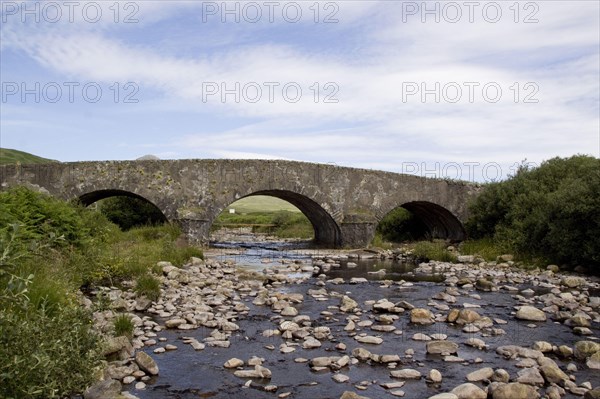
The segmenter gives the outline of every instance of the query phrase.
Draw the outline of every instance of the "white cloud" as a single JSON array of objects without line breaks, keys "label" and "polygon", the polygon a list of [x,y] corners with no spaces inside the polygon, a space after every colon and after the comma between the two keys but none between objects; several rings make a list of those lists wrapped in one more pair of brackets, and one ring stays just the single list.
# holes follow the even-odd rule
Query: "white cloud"
[{"label": "white cloud", "polygon": [[[495,161],[508,164],[527,156],[539,160],[556,155],[598,151],[599,33],[598,2],[538,2],[537,24],[514,23],[508,3],[501,3],[506,14],[498,24],[491,24],[476,16],[476,23],[422,23],[415,15],[402,24],[402,2],[339,2],[339,23],[331,25],[331,36],[343,42],[349,52],[329,54],[323,48],[294,45],[302,34],[323,28],[304,18],[299,25],[287,26],[280,21],[275,24],[284,37],[268,40],[251,40],[253,28],[266,32],[273,27],[219,24],[216,32],[225,32],[222,48],[212,45],[210,51],[198,51],[198,47],[185,56],[166,53],[149,41],[127,39],[132,27],[103,25],[99,28],[70,26],[32,30],[13,25],[3,27],[3,50],[19,48],[44,67],[69,79],[109,82],[136,82],[144,89],[159,93],[159,98],[145,99],[149,115],[176,110],[203,118],[236,118],[238,128],[220,127],[209,134],[199,132],[191,125],[180,132],[168,154],[190,154],[185,150],[203,148],[203,154],[219,157],[286,158],[342,162],[352,165],[374,165],[397,171],[398,160]],[[190,2],[140,2],[140,27],[175,23],[183,15],[201,18],[200,5]],[[414,83],[429,88],[454,82],[464,90],[462,100],[455,104],[443,98],[436,104],[429,94],[424,103],[417,94],[403,98],[403,90]],[[202,99],[207,89],[224,83],[229,89],[250,84],[248,94],[253,97],[252,82],[257,82],[263,94],[259,102],[235,101],[230,93],[223,102],[218,94]],[[304,90],[300,102],[284,101],[281,86],[296,81]],[[502,98],[497,104],[486,101],[480,89],[487,82],[502,88]],[[473,103],[469,103],[467,82],[478,82]],[[265,82],[279,82],[271,103]],[[319,81],[321,102],[315,103],[311,86]],[[322,98],[336,90],[337,104],[324,104]],[[527,104],[522,101],[536,89],[537,104]],[[186,28],[197,33],[198,26],[178,27],[178,40]],[[519,88],[519,102],[514,102],[515,86]],[[244,37],[242,46],[235,44],[240,35]],[[336,83],[327,90],[323,87],[326,82]],[[205,28],[208,38],[217,37]],[[305,13],[310,3],[303,3]]]}]

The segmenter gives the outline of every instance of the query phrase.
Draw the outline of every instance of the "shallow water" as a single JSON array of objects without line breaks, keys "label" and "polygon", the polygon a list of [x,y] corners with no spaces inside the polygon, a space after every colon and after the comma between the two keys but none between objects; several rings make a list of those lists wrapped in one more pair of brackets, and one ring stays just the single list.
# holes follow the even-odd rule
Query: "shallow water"
[{"label": "shallow water", "polygon": [[[244,302],[250,309],[248,317],[243,315],[235,322],[241,327],[231,338],[231,346],[227,349],[208,347],[202,351],[196,351],[181,342],[181,337],[190,336],[201,341],[210,334],[211,329],[201,328],[191,331],[166,330],[157,334],[178,346],[178,350],[158,355],[151,354],[153,347],[144,349],[154,357],[160,369],[160,375],[149,382],[146,391],[135,391],[132,386],[130,391],[141,399],[176,398],[180,399],[203,398],[276,398],[279,393],[292,392],[291,398],[322,399],[339,398],[344,391],[349,390],[374,399],[395,397],[378,384],[393,381],[385,365],[360,363],[340,370],[350,377],[350,382],[341,384],[332,380],[330,371],[314,373],[307,363],[295,363],[293,359],[350,354],[353,348],[364,347],[376,354],[399,354],[404,361],[397,368],[407,367],[419,370],[425,377],[431,368],[439,369],[445,379],[438,385],[427,384],[424,379],[407,382],[401,389],[406,392],[405,398],[426,398],[437,393],[446,392],[464,382],[467,373],[483,367],[505,368],[514,379],[519,370],[514,360],[506,360],[495,354],[495,348],[502,345],[517,345],[529,347],[537,340],[545,340],[557,345],[566,344],[571,346],[583,337],[574,335],[568,326],[550,321],[535,323],[537,328],[526,327],[528,323],[513,319],[514,307],[517,303],[508,292],[477,292],[481,300],[461,295],[451,307],[459,307],[466,302],[480,305],[479,313],[485,316],[507,320],[509,324],[497,326],[506,330],[507,335],[482,337],[481,333],[465,334],[458,327],[439,322],[427,327],[409,324],[406,312],[394,324],[404,334],[382,333],[373,331],[366,327],[359,331],[381,336],[385,341],[380,345],[359,344],[343,330],[347,315],[327,307],[340,305],[338,297],[319,302],[307,294],[309,289],[315,289],[315,278],[304,283],[284,286],[281,291],[304,293],[304,302],[295,306],[301,314],[310,316],[314,326],[321,325],[330,327],[332,335],[340,341],[323,341],[322,348],[307,350],[298,347],[295,352],[283,354],[277,349],[285,340],[277,336],[266,338],[261,335],[263,330],[278,328],[278,318],[268,306],[259,307],[252,304],[253,298],[245,298]],[[365,308],[364,301],[386,298],[393,302],[406,301],[418,307],[428,307],[432,297],[445,289],[445,285],[425,280],[429,278],[438,281],[442,275],[427,276],[414,274],[414,265],[388,261],[361,260],[355,268],[347,268],[347,262],[341,262],[340,268],[332,268],[329,277],[366,277],[371,280],[385,279],[415,281],[411,286],[394,285],[387,287],[376,281],[356,285],[344,284],[326,286],[327,290],[349,295]],[[259,270],[276,265],[288,259],[310,262],[307,252],[284,243],[274,246],[269,242],[269,247],[261,246],[250,248],[241,253],[227,254],[234,245],[220,247],[224,252],[216,257],[221,260],[233,260],[246,267]],[[243,388],[244,381],[222,367],[229,358],[236,357],[246,361],[253,356],[265,357],[264,366],[272,370],[274,376],[268,381],[255,381],[250,388]],[[444,362],[441,357],[426,354],[425,343],[412,340],[412,335],[419,332],[448,334],[448,339],[459,344],[458,355],[471,364]],[[578,366],[577,382],[590,381],[594,387],[600,384],[598,373],[589,369],[581,362],[571,360]],[[482,338],[491,349],[480,350],[466,346],[464,342],[471,337]],[[361,381],[370,381],[374,383],[363,393],[352,386]],[[270,383],[279,387],[276,393],[268,393],[261,389]],[[413,359],[404,358],[404,351],[411,348],[416,351]],[[336,351],[335,344],[342,341],[348,346],[344,352]],[[591,326],[595,337],[600,337],[599,325],[595,323]],[[367,274],[381,269],[386,269],[386,276]],[[326,317],[320,313],[326,310],[333,311],[333,317]],[[564,371],[567,363],[555,358]],[[364,312],[362,320],[372,317],[372,313]],[[265,345],[275,345],[275,350],[266,349]],[[481,358],[481,364],[474,364],[476,358]],[[573,394],[564,398],[576,398]],[[530,288],[523,284],[520,289]]]}]

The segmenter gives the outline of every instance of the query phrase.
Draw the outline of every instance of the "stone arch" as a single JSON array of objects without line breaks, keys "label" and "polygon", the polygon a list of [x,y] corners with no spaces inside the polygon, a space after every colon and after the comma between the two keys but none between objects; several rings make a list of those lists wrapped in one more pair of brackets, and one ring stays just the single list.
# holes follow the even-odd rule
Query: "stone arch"
[{"label": "stone arch", "polygon": [[429,230],[432,238],[442,238],[454,241],[463,241],[466,237],[465,229],[461,221],[450,211],[444,207],[434,203],[426,201],[413,201],[400,205],[422,220]]},{"label": "stone arch", "polygon": [[388,213],[397,208],[401,207],[407,210],[417,217],[426,227],[428,231],[428,235],[432,238],[439,238],[448,239],[452,241],[463,241],[466,237],[465,229],[462,223],[451,211],[444,207],[435,203],[427,201],[410,201],[391,209]]},{"label": "stone arch", "polygon": [[[334,248],[340,246],[342,241],[341,231],[339,226],[330,214],[318,203],[312,199],[304,195],[288,190],[260,190],[236,199],[232,203],[240,199],[258,195],[275,197],[281,199],[290,203],[296,207],[308,218],[312,225],[314,230],[314,243],[321,246]],[[212,219],[210,224],[212,224],[216,218],[229,204],[227,204],[219,210]]]},{"label": "stone arch", "polygon": [[77,197],[76,200],[77,201],[86,207],[100,200],[112,197],[119,196],[123,196],[135,198],[140,199],[149,203],[156,207],[162,215],[165,223],[169,220],[166,216],[164,211],[152,201],[145,197],[135,193],[129,191],[117,189],[102,189],[88,192]]}]

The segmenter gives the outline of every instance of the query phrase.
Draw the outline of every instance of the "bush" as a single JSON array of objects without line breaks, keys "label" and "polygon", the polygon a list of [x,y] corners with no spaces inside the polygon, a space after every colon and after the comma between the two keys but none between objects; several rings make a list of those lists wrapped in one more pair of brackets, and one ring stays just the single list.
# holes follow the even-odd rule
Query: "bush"
[{"label": "bush", "polygon": [[24,244],[30,244],[41,241],[54,247],[67,246],[73,246],[80,248],[90,245],[96,240],[100,240],[110,235],[114,228],[105,218],[99,217],[89,210],[79,206],[75,206],[43,194],[37,193],[22,187],[18,187],[0,194],[0,229],[5,230],[10,226],[16,224],[20,226],[20,242]]},{"label": "bush", "polygon": [[597,195],[600,191],[600,160],[592,157],[579,155],[564,159],[554,158],[544,162],[537,168],[520,167],[514,176],[503,182],[488,185],[471,206],[471,217],[467,224],[469,235],[475,238],[492,238],[501,246],[522,257],[537,258],[545,262],[589,266],[598,271],[600,264],[600,208]]},{"label": "bush", "polygon": [[412,241],[424,238],[426,235],[428,230],[421,220],[415,216],[410,212],[402,207],[398,207],[387,214],[380,222],[377,227],[376,232],[380,234],[383,239],[388,241],[395,242]]},{"label": "bush", "polygon": [[100,361],[97,350],[97,337],[91,332],[89,315],[79,309],[71,307],[63,307],[59,310],[49,314],[42,310],[32,309],[14,309],[10,312],[5,309],[0,313],[0,373],[2,379],[0,386],[0,398],[61,398],[81,391],[93,382],[93,371]]},{"label": "bush", "polygon": [[[0,398],[59,398],[82,392],[92,381],[92,374],[99,363],[99,340],[91,329],[90,314],[79,307],[76,295],[79,287],[104,282],[118,284],[121,280],[138,276],[136,287],[137,293],[154,300],[160,295],[160,282],[149,273],[160,259],[177,263],[202,254],[199,249],[174,245],[181,232],[177,226],[171,225],[133,229],[123,232],[100,213],[22,188],[0,192],[0,382]],[[126,333],[131,329],[124,317],[115,323],[115,331]]]},{"label": "bush", "polygon": [[166,218],[156,206],[148,201],[140,198],[125,196],[115,196],[99,201],[98,207],[101,213],[105,215],[110,221],[121,227],[122,230],[128,230],[134,227],[149,225],[158,225],[166,222]]},{"label": "bush", "polygon": [[456,255],[447,250],[445,242],[440,240],[436,240],[434,241],[420,241],[416,243],[413,249],[413,255],[419,259],[434,260],[443,262],[447,262],[456,263],[457,259]]}]

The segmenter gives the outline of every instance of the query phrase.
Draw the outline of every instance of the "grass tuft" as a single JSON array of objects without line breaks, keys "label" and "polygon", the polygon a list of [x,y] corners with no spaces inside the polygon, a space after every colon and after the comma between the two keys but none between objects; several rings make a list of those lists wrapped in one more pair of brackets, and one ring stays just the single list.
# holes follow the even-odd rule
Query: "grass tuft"
[{"label": "grass tuft", "polygon": [[144,296],[150,300],[155,301],[159,299],[160,293],[160,281],[154,276],[150,274],[144,274],[137,278],[134,290],[138,296]]},{"label": "grass tuft", "polygon": [[125,336],[130,339],[133,337],[134,327],[131,316],[127,314],[120,314],[115,318],[114,323],[114,334],[116,337],[121,336]]}]

